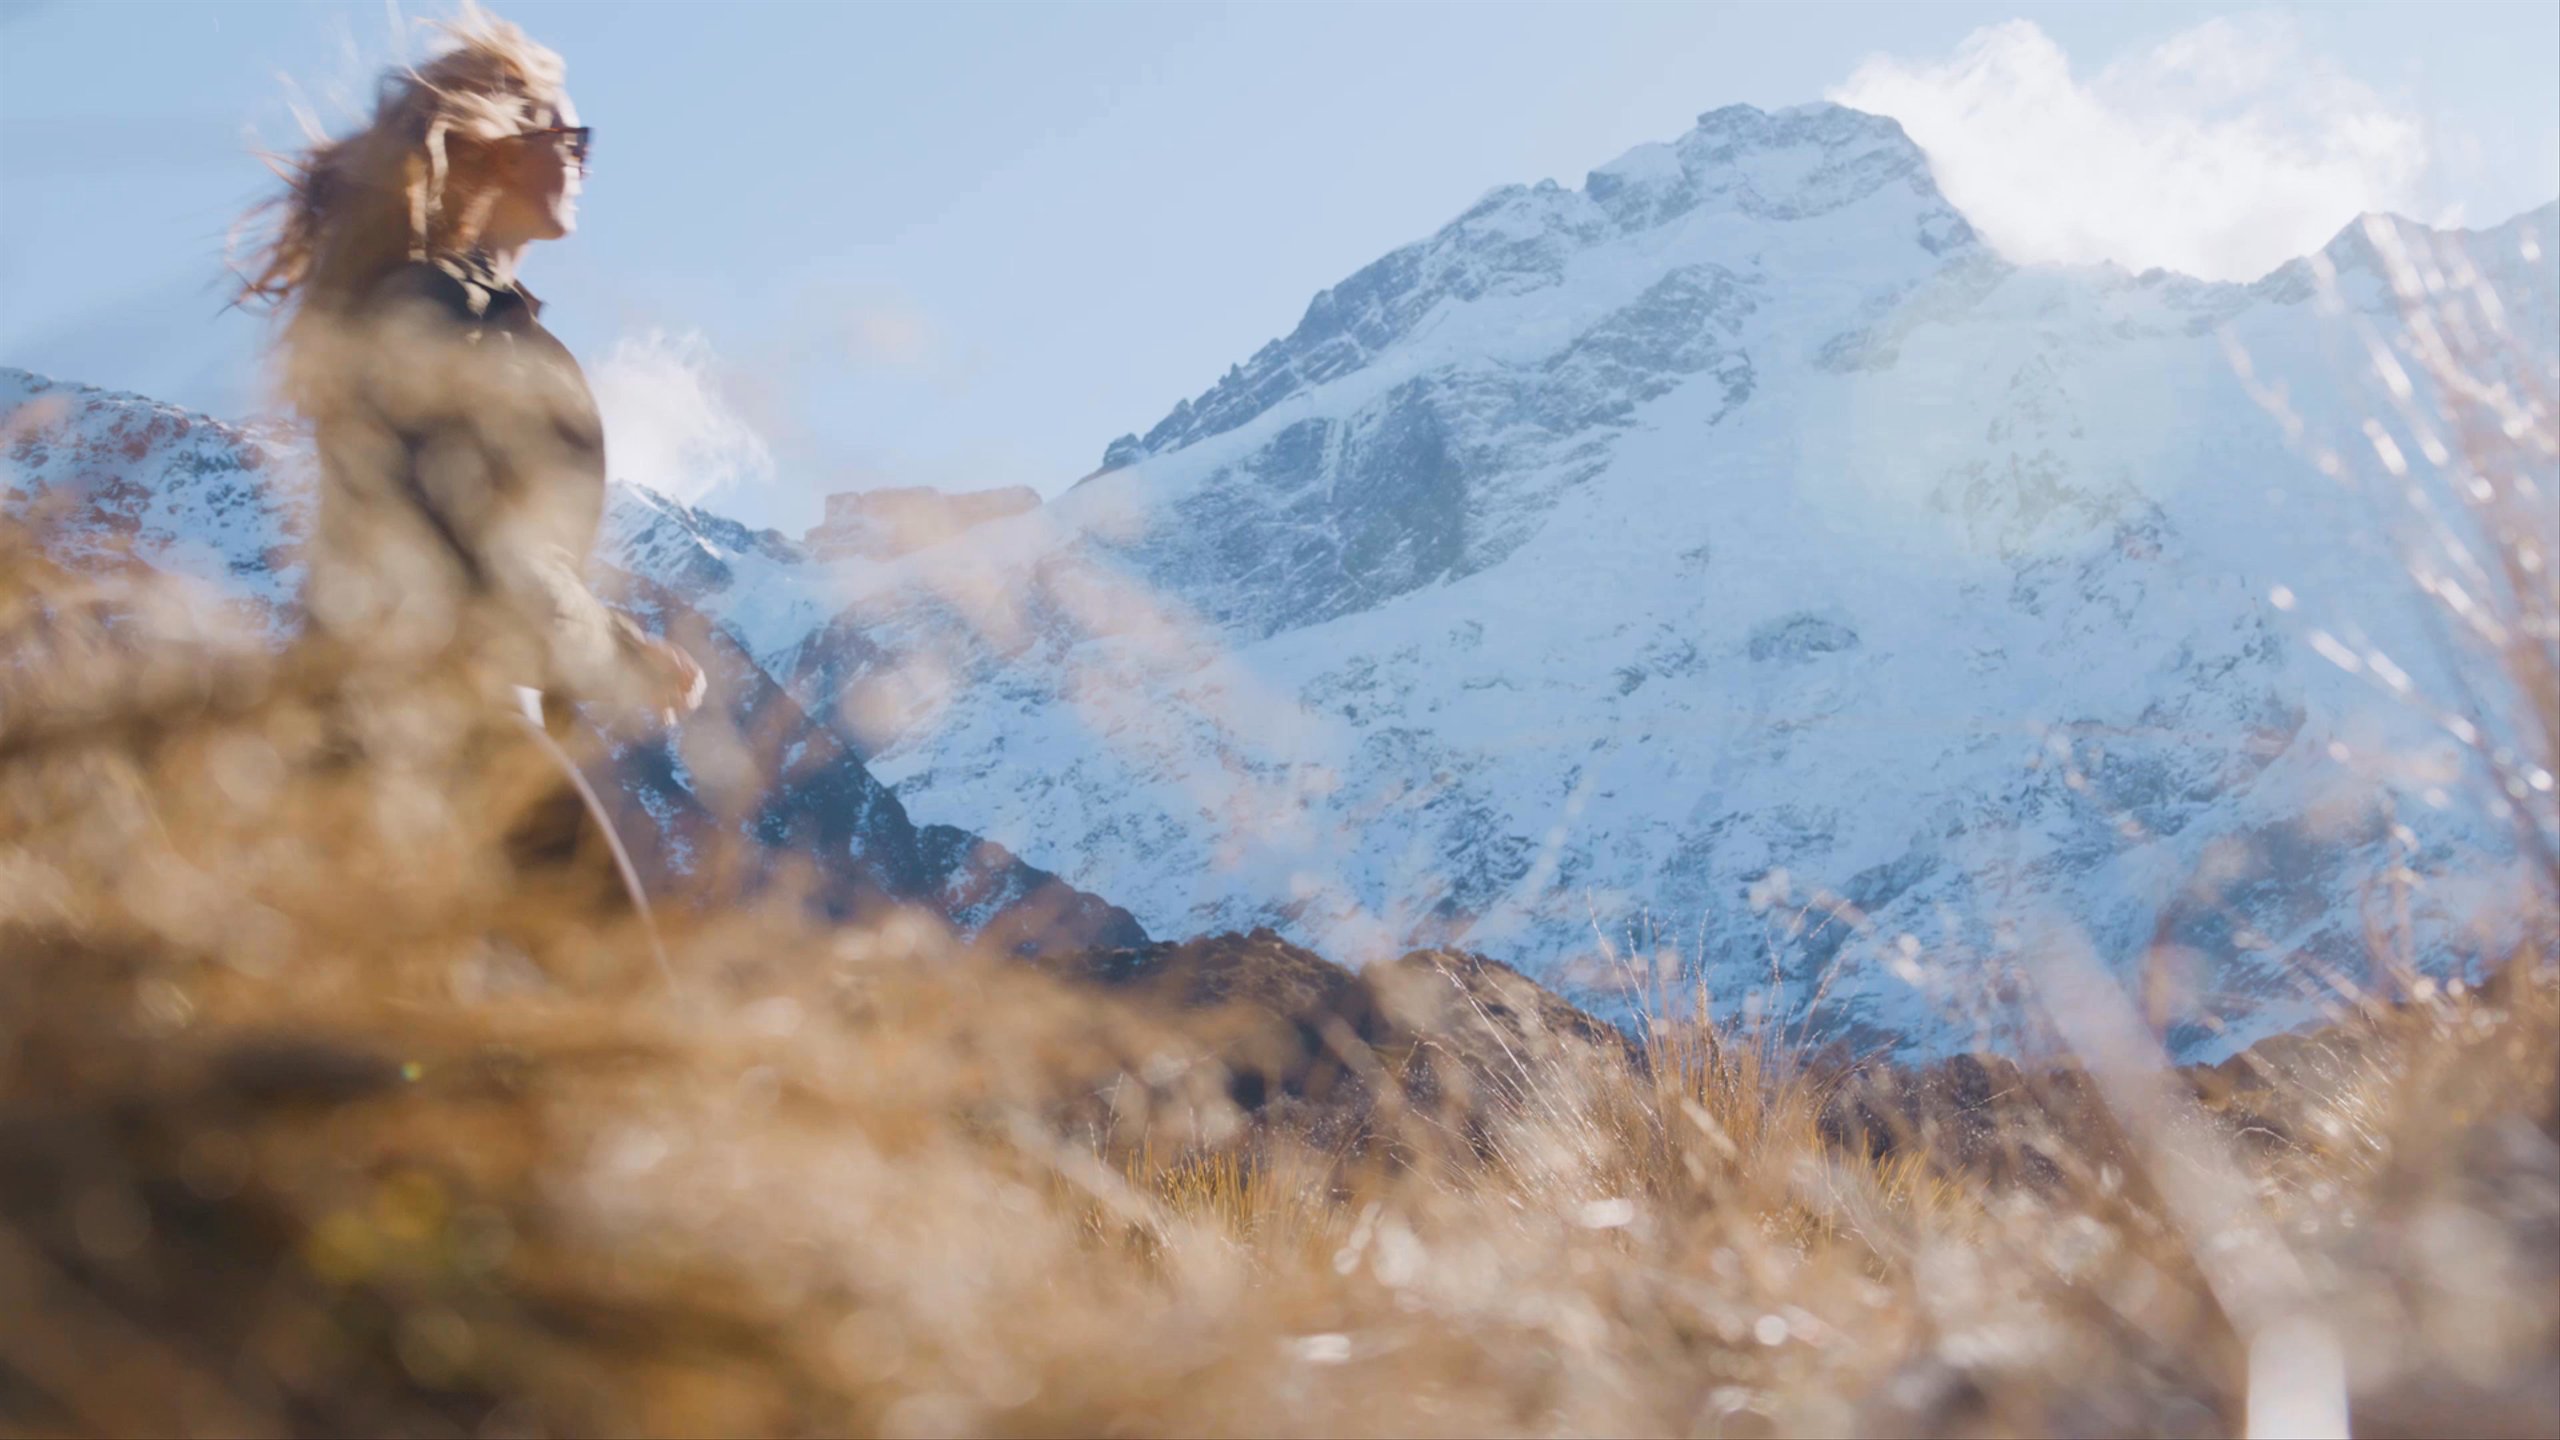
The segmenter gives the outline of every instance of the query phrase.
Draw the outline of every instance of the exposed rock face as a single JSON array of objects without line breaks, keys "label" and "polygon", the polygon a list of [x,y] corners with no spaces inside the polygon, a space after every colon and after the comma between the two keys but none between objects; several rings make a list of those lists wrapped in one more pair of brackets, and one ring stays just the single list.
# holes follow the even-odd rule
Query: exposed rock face
[{"label": "exposed rock face", "polygon": [[[964,937],[1025,957],[1146,943],[1146,934],[1126,912],[1021,861],[1003,847],[951,826],[914,824],[899,801],[828,727],[817,725],[731,641],[650,582],[618,572],[598,577],[607,597],[684,643],[705,667],[720,713],[689,724],[721,724],[723,739],[689,747],[718,755],[730,778],[726,789],[695,774],[684,734],[628,742],[616,751],[617,796],[631,805],[624,833],[649,836],[653,866],[672,895],[712,904],[796,872],[808,877],[803,892],[829,918],[842,921],[872,917],[885,905],[918,906],[946,920]],[[700,864],[724,846],[741,850],[746,869],[734,877],[713,877]]]},{"label": "exposed rock face", "polygon": [[802,542],[809,554],[821,560],[889,558],[943,542],[981,524],[1032,510],[1040,503],[1036,491],[1020,486],[969,492],[947,492],[925,487],[890,488],[827,496],[823,521],[807,533]]},{"label": "exposed rock face", "polygon": [[1264,930],[1060,957],[1050,967],[1075,979],[1135,992],[1186,1015],[1185,1024],[1225,1065],[1231,1098],[1250,1111],[1276,1107],[1321,1132],[1370,1119],[1383,1088],[1431,1111],[1436,1121],[1480,1127],[1521,1114],[1533,1086],[1551,1103],[1578,1079],[1637,1064],[1635,1049],[1621,1033],[1510,968],[1484,957],[1456,951],[1418,951],[1353,972]]},{"label": "exposed rock face", "polygon": [[[620,744],[605,791],[664,903],[720,901],[799,869],[811,901],[836,920],[875,915],[884,905],[922,906],[966,936],[1027,956],[1147,940],[1128,914],[954,826],[916,827],[900,802],[828,727],[815,723],[730,636],[696,615],[667,584],[606,568],[597,575],[600,593],[687,645],[710,676],[712,703],[687,732]],[[6,426],[7,519],[39,523],[52,556],[77,568],[152,570],[201,582],[209,610],[233,612],[241,640],[279,637],[295,624],[296,549],[312,498],[306,457],[291,434],[247,431],[140,399],[0,369],[0,426]],[[742,544],[749,559],[790,558],[786,541],[651,498],[636,505],[647,523],[630,523],[633,500],[621,499],[624,535],[661,541],[651,554],[700,589],[715,591],[736,575],[714,543]]]},{"label": "exposed rock face", "polygon": [[1443,1053],[1474,1077],[1504,1077],[1514,1086],[1528,1079],[1523,1067],[1547,1056],[1567,1055],[1578,1063],[1635,1060],[1635,1050],[1624,1034],[1507,965],[1470,951],[1438,949],[1416,951],[1365,968],[1360,976],[1389,1032]]}]

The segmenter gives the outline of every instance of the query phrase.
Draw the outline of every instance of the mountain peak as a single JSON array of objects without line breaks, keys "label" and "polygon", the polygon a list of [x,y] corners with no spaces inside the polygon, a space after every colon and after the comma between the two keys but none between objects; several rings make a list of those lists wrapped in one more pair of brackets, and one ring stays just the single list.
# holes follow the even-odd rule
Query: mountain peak
[{"label": "mountain peak", "polygon": [[[992,639],[940,595],[996,558],[954,551],[951,584],[883,574],[860,597],[865,638],[828,675],[968,674],[871,741],[884,779],[1177,934],[1265,926],[1349,952],[1460,942],[1614,995],[1624,949],[1677,954],[1720,996],[1770,984],[1760,1015],[1856,1046],[2015,1044],[1974,1024],[2020,946],[2004,916],[2067,915],[2078,945],[2136,977],[2176,946],[2184,1013],[2157,1012],[2165,1047],[2204,1058],[2326,1003],[2313,977],[2363,963],[2362,896],[2415,853],[2506,865],[2509,826],[2386,757],[2432,753],[2434,719],[2366,678],[2392,663],[2421,696],[2455,685],[2425,609],[2385,582],[2406,568],[2365,489],[2380,468],[2323,453],[2385,403],[2362,368],[2325,363],[2352,327],[2298,295],[2103,264],[2014,266],[1973,240],[1898,124],[1837,106],[1710,111],[1690,133],[1626,151],[1579,188],[1511,186],[1318,297],[1298,330],[1113,456],[1135,471],[1059,508],[1039,550],[1000,556],[1027,592]],[[2504,339],[2539,357],[2559,332],[2548,212],[2461,237],[2375,223],[2371,240],[2497,293]],[[2436,964],[2473,945],[2450,910],[2409,948]],[[1128,613],[1181,616],[1173,642],[1133,641]],[[2392,297],[2368,271],[2337,288],[2371,316]],[[2284,384],[2282,424],[2260,397]]]},{"label": "mountain peak", "polygon": [[1699,114],[1691,135],[1733,139],[1757,145],[1789,144],[1818,135],[1863,136],[1896,142],[1917,149],[1898,122],[1890,117],[1828,101],[1816,101],[1768,111],[1749,104],[1730,104]]},{"label": "mountain peak", "polygon": [[[1751,225],[1814,220],[1892,190],[1906,194],[1919,222],[1906,233],[1932,258],[1973,243],[1973,231],[1938,193],[1923,153],[1892,119],[1822,101],[1771,112],[1740,104],[1709,111],[1678,140],[1640,145],[1588,174],[1581,190],[1546,182],[1498,186],[1427,239],[1405,246],[1313,297],[1296,331],[1270,343],[1200,396],[1179,403],[1144,436],[1123,436],[1106,449],[1102,469],[1120,468],[1242,426],[1292,395],[1363,368],[1442,307],[1520,295],[1561,285],[1584,254],[1694,216],[1714,227],[1723,216]],[[1690,261],[1730,263],[1715,250],[1734,243],[1735,232],[1717,229],[1682,238]]]},{"label": "mountain peak", "polygon": [[1897,181],[1906,181],[1934,201],[1939,198],[1922,152],[1892,119],[1825,101],[1771,112],[1740,103],[1703,113],[1692,130],[1674,142],[1641,144],[1588,175],[1584,193],[1624,229],[1645,229],[1716,202],[1765,219],[1799,219],[1833,210]]},{"label": "mountain peak", "polygon": [[2307,299],[2318,289],[2317,268],[2323,264],[2334,278],[2362,274],[2369,278],[2361,304],[2391,306],[2391,268],[2377,244],[2377,236],[2417,261],[2441,265],[2454,254],[2479,271],[2502,294],[2513,292],[2548,300],[2555,253],[2550,242],[2560,223],[2560,199],[2488,227],[2472,228],[2430,224],[2390,211],[2365,211],[2346,221],[2316,253],[2284,262],[2250,285],[2252,292],[2290,303]]}]

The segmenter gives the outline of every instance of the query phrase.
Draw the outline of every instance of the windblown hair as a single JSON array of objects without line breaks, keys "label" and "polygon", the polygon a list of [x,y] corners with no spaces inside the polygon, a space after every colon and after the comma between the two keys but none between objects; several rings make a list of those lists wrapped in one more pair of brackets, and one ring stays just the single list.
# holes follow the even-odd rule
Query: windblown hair
[{"label": "windblown hair", "polygon": [[302,322],[358,302],[385,274],[447,242],[468,198],[450,193],[452,140],[493,142],[544,123],[562,102],[565,65],[558,54],[474,5],[440,28],[450,47],[420,66],[388,69],[379,82],[373,117],[364,130],[333,140],[313,130],[308,150],[271,160],[286,188],[245,217],[248,224],[273,215],[268,231],[240,269],[239,302],[264,306],[287,316],[286,350],[291,351]]}]

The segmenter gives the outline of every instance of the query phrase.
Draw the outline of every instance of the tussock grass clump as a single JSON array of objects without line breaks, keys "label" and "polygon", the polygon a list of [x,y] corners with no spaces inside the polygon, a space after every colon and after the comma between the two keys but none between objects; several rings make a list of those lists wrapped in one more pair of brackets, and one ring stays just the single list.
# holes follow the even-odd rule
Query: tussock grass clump
[{"label": "tussock grass clump", "polygon": [[1636,1048],[1489,961],[1427,952],[1350,976],[1264,935],[1035,966],[970,948],[914,914],[823,930],[781,902],[666,909],[667,975],[589,852],[513,844],[555,780],[528,740],[425,675],[342,684],[283,665],[190,683],[148,598],[46,568],[23,542],[0,588],[0,717],[83,715],[0,738],[0,1413],[12,1428],[71,1433],[2209,1433],[2286,1431],[2350,1416],[2359,1434],[2552,1433],[2560,1419],[2560,988],[2543,956],[2518,955],[2485,990],[2437,990],[2206,1071],[1965,1061],[1925,1070],[1808,1063],[1771,1039],[1666,1023]]}]

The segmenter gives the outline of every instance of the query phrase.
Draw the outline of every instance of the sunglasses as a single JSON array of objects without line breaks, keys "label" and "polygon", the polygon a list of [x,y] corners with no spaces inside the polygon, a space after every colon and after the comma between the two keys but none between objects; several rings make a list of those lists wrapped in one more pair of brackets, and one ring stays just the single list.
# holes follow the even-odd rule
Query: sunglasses
[{"label": "sunglasses", "polygon": [[520,132],[510,138],[519,140],[554,135],[563,137],[567,155],[583,172],[587,169],[592,147],[592,126],[556,126]]}]

